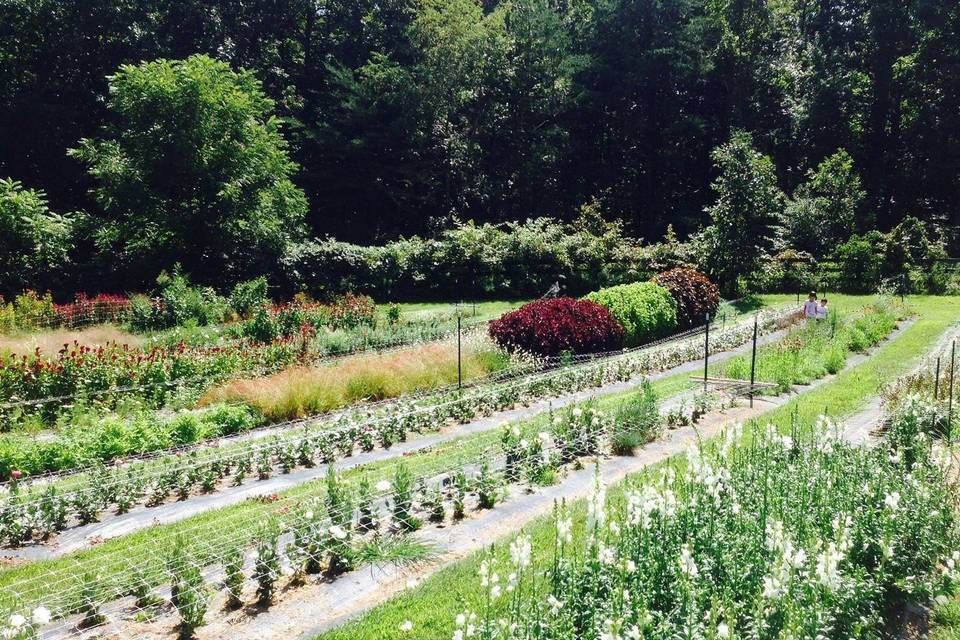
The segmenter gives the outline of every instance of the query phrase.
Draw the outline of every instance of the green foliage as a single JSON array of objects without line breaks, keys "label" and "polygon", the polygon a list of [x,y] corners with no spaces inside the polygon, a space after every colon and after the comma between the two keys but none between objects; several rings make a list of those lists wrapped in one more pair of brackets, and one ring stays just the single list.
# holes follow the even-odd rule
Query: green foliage
[{"label": "green foliage", "polygon": [[537,297],[558,281],[565,290],[580,294],[597,286],[622,282],[640,269],[637,242],[625,236],[620,225],[580,225],[562,224],[546,217],[503,225],[459,223],[441,232],[436,239],[428,240],[416,236],[378,246],[364,247],[334,240],[314,240],[289,246],[282,262],[289,291],[305,291],[318,298],[329,298],[347,291],[362,292],[386,299],[422,299],[426,297],[461,299],[467,296]]},{"label": "green foliage", "polygon": [[707,209],[712,223],[704,232],[703,240],[707,254],[706,260],[711,274],[717,278],[722,292],[731,295],[737,292],[741,279],[757,271],[762,257],[772,246],[775,225],[782,213],[784,196],[777,185],[776,171],[772,159],[755,149],[751,135],[743,131],[734,133],[729,142],[716,148],[711,154],[719,175],[712,185],[718,201]]},{"label": "green foliage", "polygon": [[877,232],[872,232],[864,236],[854,236],[837,248],[837,259],[839,270],[839,283],[843,291],[853,293],[868,293],[876,291],[880,281],[882,256],[879,251],[883,236]]},{"label": "green foliage", "polygon": [[69,153],[86,164],[97,185],[93,192],[105,215],[96,239],[99,247],[116,259],[111,264],[130,270],[142,282],[149,272],[182,264],[186,272],[221,281],[264,269],[282,252],[284,243],[299,236],[307,206],[304,194],[289,180],[297,166],[288,158],[287,146],[279,130],[279,121],[271,115],[273,104],[251,72],[234,72],[229,66],[202,54],[182,60],[163,60],[123,66],[109,78],[111,122],[99,139],[84,139]]},{"label": "green foliage", "polygon": [[816,171],[808,171],[807,181],[797,188],[784,213],[784,238],[788,246],[820,258],[831,255],[837,247],[858,230],[864,230],[867,225],[859,222],[858,213],[865,196],[851,157],[845,150],[841,149],[820,163]]},{"label": "green foliage", "polygon": [[628,345],[635,346],[669,334],[677,325],[677,303],[666,288],[654,283],[646,282],[614,286],[590,293],[586,298],[607,308],[614,317],[624,328]]},{"label": "green foliage", "polygon": [[49,286],[51,277],[59,277],[69,261],[68,254],[73,242],[73,233],[76,214],[59,215],[50,211],[45,193],[23,187],[20,182],[9,179],[0,179],[0,282],[0,294],[12,295],[42,282]]},{"label": "green foliage", "polygon": [[232,311],[242,318],[248,317],[254,311],[270,300],[267,296],[268,282],[266,277],[261,276],[251,280],[237,283],[234,287],[229,297],[229,305]]},{"label": "green foliage", "polygon": [[189,640],[194,637],[196,629],[204,624],[204,618],[209,604],[210,594],[199,568],[193,562],[177,567],[177,572],[170,576],[177,595],[174,605],[180,617],[179,637],[183,640]]},{"label": "green foliage", "polygon": [[639,447],[655,439],[662,429],[663,421],[659,411],[657,396],[649,380],[644,380],[639,390],[619,405],[613,419],[613,432],[611,436],[611,446],[615,454],[624,455],[630,455]]}]

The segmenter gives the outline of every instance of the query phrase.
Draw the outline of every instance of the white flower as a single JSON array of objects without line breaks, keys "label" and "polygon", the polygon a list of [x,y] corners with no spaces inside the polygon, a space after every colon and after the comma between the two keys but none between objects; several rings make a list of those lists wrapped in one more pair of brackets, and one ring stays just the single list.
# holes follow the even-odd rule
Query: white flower
[{"label": "white flower", "polygon": [[720,623],[717,627],[717,634],[716,634],[718,638],[729,638],[730,633],[728,625],[724,623]]},{"label": "white flower", "polygon": [[530,564],[532,549],[529,535],[520,535],[510,545],[510,552],[512,561],[518,568],[522,569]]},{"label": "white flower", "polygon": [[32,622],[37,625],[47,625],[52,619],[51,612],[45,607],[40,607],[35,608],[32,615]]},{"label": "white flower", "polygon": [[406,620],[403,624],[400,625],[400,630],[404,632],[408,632],[412,630],[413,626],[412,622],[410,620]]},{"label": "white flower", "polygon": [[896,511],[898,507],[900,500],[900,496],[899,492],[893,492],[893,493],[885,495],[884,500],[884,504],[892,511]]},{"label": "white flower", "polygon": [[698,569],[691,553],[689,545],[685,544],[681,547],[680,556],[680,565],[682,570],[692,578],[696,578],[698,575]]},{"label": "white flower", "polygon": [[347,533],[344,529],[337,525],[330,526],[329,532],[331,536],[338,540],[343,540],[347,537]]},{"label": "white flower", "polygon": [[313,511],[307,511],[306,513],[305,511],[304,517],[309,520],[312,519],[313,519],[314,514]]},{"label": "white flower", "polygon": [[456,626],[461,627],[466,623],[466,618],[465,614],[461,613],[457,615],[456,620]]},{"label": "white flower", "polygon": [[550,607],[551,613],[553,615],[557,615],[563,606],[563,602],[558,600],[553,594],[550,594],[547,599],[547,603]]},{"label": "white flower", "polygon": [[384,492],[390,490],[392,486],[391,482],[387,480],[382,480],[375,485],[375,489],[379,492]]},{"label": "white flower", "polygon": [[22,627],[26,622],[26,618],[19,614],[12,614],[9,619],[9,624],[15,629]]}]

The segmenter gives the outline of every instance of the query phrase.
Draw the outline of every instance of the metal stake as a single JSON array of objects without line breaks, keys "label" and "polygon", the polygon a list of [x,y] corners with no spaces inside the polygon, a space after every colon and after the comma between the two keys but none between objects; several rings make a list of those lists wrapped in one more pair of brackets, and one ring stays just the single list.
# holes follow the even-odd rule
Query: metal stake
[{"label": "metal stake", "polygon": [[755,316],[753,335],[751,365],[750,382],[750,407],[753,408],[754,404],[754,391],[755,377],[756,355],[757,345],[758,323],[758,316]]},{"label": "metal stake", "polygon": [[936,369],[934,389],[934,402],[937,402],[939,397],[939,383],[940,371],[941,359],[938,355],[936,363]]},{"label": "metal stake", "polygon": [[949,380],[950,387],[949,389],[948,412],[948,421],[947,426],[948,432],[952,429],[953,411],[954,378],[955,368],[956,344],[956,340],[955,339],[952,344],[951,355],[951,364]]},{"label": "metal stake", "polygon": [[462,388],[462,374],[461,351],[461,317],[458,309],[457,318],[457,348],[458,370],[458,390]]},{"label": "metal stake", "polygon": [[705,326],[704,361],[704,392],[706,392],[708,388],[708,372],[709,350],[709,338],[710,316],[709,311],[705,315],[706,322]]}]

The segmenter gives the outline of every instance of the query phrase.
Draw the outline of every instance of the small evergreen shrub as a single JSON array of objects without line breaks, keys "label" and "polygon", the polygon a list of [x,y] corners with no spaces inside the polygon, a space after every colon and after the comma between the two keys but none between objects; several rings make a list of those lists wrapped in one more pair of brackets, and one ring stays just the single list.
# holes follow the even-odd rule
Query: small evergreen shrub
[{"label": "small evergreen shrub", "polygon": [[498,345],[508,351],[523,351],[540,355],[555,356],[565,352],[580,354],[614,350],[622,347],[624,342],[624,330],[607,309],[589,300],[577,300],[570,298],[558,298],[532,302],[490,323],[489,335]]},{"label": "small evergreen shrub", "polygon": [[586,299],[603,306],[624,329],[627,346],[636,346],[667,335],[677,327],[677,304],[670,292],[664,287],[651,282],[620,285],[599,290],[586,295]]},{"label": "small evergreen shrub", "polygon": [[704,324],[706,313],[714,315],[720,303],[720,294],[719,287],[709,280],[707,276],[693,269],[679,267],[661,273],[654,278],[654,282],[668,290],[677,304],[677,324],[679,328],[684,329]]}]

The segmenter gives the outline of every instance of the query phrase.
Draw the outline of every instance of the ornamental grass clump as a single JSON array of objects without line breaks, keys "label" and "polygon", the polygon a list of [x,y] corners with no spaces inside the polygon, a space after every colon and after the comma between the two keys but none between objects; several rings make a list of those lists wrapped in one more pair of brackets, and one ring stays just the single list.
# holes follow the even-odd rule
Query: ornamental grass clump
[{"label": "ornamental grass clump", "polygon": [[666,288],[655,283],[647,282],[620,285],[599,290],[586,295],[586,299],[605,307],[624,329],[626,344],[630,346],[637,346],[667,335],[677,328],[677,303]]},{"label": "ornamental grass clump", "polygon": [[[538,559],[484,560],[478,577],[485,593],[454,621],[452,638],[475,637],[495,639],[608,640],[612,638],[830,638],[878,637],[888,613],[906,601],[925,603],[952,590],[958,578],[958,519],[951,507],[957,498],[948,465],[926,445],[910,470],[884,447],[856,448],[834,438],[832,425],[822,424],[809,436],[782,437],[770,426],[744,438],[738,426],[730,429],[713,444],[689,450],[685,465],[671,466],[656,477],[636,478],[608,498],[599,477],[582,519],[559,507],[555,515],[556,545]],[[519,574],[521,569],[543,578],[511,581],[509,591],[490,576]]]},{"label": "ornamental grass clump", "polygon": [[610,351],[622,348],[624,341],[624,330],[607,309],[591,301],[568,298],[557,298],[532,302],[491,322],[489,328],[489,336],[502,348],[511,352],[521,352],[545,356],[558,356],[565,353],[584,354]]},{"label": "ornamental grass clump", "polygon": [[649,380],[643,380],[640,389],[619,405],[613,417],[613,423],[611,437],[611,448],[616,455],[630,455],[639,447],[654,440],[662,430],[663,420],[660,414],[656,394]]},{"label": "ornamental grass clump", "polygon": [[654,277],[653,282],[667,289],[676,302],[677,306],[677,325],[680,329],[684,329],[702,325],[706,320],[706,314],[714,315],[721,301],[719,287],[709,280],[707,276],[693,269],[678,267],[661,273]]}]

